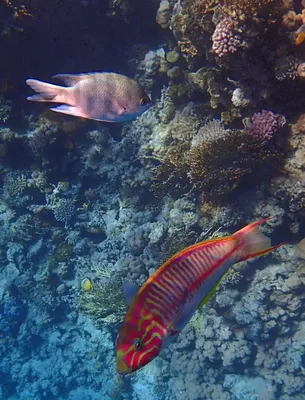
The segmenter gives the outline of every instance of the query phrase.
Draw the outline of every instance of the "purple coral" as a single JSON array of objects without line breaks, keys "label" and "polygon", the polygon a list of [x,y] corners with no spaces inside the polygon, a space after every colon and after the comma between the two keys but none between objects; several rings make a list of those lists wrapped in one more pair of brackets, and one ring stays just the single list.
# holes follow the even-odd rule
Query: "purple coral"
[{"label": "purple coral", "polygon": [[286,121],[284,117],[278,114],[274,114],[272,111],[262,110],[261,112],[255,113],[251,119],[252,123],[250,123],[243,131],[248,135],[254,140],[264,144],[271,140],[274,136],[284,125]]},{"label": "purple coral", "polygon": [[213,44],[212,46],[213,52],[219,56],[219,57],[223,57],[227,55],[235,53],[243,44],[243,40],[240,31],[237,27],[235,22],[233,22],[231,18],[227,17],[219,22],[216,26],[215,30],[212,36],[212,40]]}]

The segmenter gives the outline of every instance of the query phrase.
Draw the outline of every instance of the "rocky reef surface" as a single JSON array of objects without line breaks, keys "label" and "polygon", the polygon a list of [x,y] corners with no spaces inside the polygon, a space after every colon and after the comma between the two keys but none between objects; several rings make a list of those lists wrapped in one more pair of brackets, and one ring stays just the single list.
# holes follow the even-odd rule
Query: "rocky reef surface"
[{"label": "rocky reef surface", "polygon": [[[5,50],[6,62],[0,65],[0,157],[1,179],[0,219],[0,398],[14,400],[48,399],[185,400],[304,400],[305,350],[305,228],[304,223],[305,191],[305,48],[303,28],[305,12],[302,6],[288,0],[215,1],[211,0],[152,0],[144,8],[142,0],[75,1],[60,5],[36,0],[26,3],[4,0],[0,5],[0,43]],[[209,238],[228,235],[252,220],[273,216],[261,229],[277,243],[285,240],[286,245],[266,257],[236,265],[204,308],[198,310],[176,341],[149,365],[130,377],[119,377],[115,371],[114,342],[126,306],[120,284],[125,280],[141,285],[167,258],[187,245]],[[76,72],[107,68],[136,78],[151,95],[154,105],[133,123],[111,125],[56,115],[43,106],[26,104],[24,80],[30,76],[50,78],[56,72]]]}]

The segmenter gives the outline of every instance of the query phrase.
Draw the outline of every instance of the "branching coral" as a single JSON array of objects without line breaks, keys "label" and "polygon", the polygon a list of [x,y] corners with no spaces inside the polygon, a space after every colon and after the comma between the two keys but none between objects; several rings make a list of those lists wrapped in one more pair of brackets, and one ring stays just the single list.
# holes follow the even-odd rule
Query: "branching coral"
[{"label": "branching coral", "polygon": [[272,14],[281,4],[281,0],[239,0],[238,2],[234,0],[222,0],[218,3],[220,3],[221,9],[224,14],[230,15],[234,17],[236,16],[244,18],[247,17],[253,17],[253,15],[260,15],[266,12],[266,14]]},{"label": "branching coral", "polygon": [[93,284],[93,289],[89,292],[83,292],[80,297],[79,302],[80,310],[89,315],[100,328],[105,324],[117,324],[121,320],[123,312],[125,311],[126,307],[122,293],[118,289],[121,285],[118,280],[115,279],[103,284]]},{"label": "branching coral", "polygon": [[239,17],[243,19],[247,17],[252,17],[256,15],[259,15],[265,12],[274,13],[277,8],[281,5],[281,0],[238,0],[240,1],[232,0],[189,0],[185,5],[190,9],[195,10],[199,13],[205,13],[210,11],[218,5],[220,9],[224,15],[228,15],[234,17]]},{"label": "branching coral", "polygon": [[230,192],[238,186],[242,178],[251,172],[255,161],[254,156],[251,157],[246,146],[241,145],[245,142],[243,132],[235,132],[230,135],[225,136],[215,140],[214,142],[203,142],[199,145],[191,148],[188,154],[188,159],[189,171],[188,175],[191,182],[195,188],[202,190],[209,196],[219,195],[220,196]]},{"label": "branching coral", "polygon": [[52,139],[51,138],[49,133],[42,130],[36,130],[33,134],[29,139],[29,144],[35,156],[42,156],[50,143]]},{"label": "branching coral", "polygon": [[166,156],[159,166],[152,168],[153,177],[155,182],[152,187],[157,197],[163,196],[169,192],[173,194],[177,193],[178,195],[182,191],[187,191],[191,189],[191,186],[187,176],[188,167],[187,166],[184,154],[186,150],[181,146],[172,148],[168,151]]},{"label": "branching coral", "polygon": [[198,239],[198,235],[193,231],[189,231],[187,228],[182,230],[178,230],[170,235],[168,235],[161,245],[161,249],[160,256],[161,254],[160,265],[172,256],[187,246],[191,245]]},{"label": "branching coral", "polygon": [[218,1],[216,0],[186,0],[184,3],[184,8],[189,11],[191,11],[195,10],[200,13],[205,13],[213,10],[213,8],[217,5]]},{"label": "branching coral", "polygon": [[193,138],[191,143],[191,147],[195,147],[202,144],[203,142],[207,143],[208,142],[214,142],[219,139],[221,139],[229,135],[230,131],[224,127],[224,126],[219,120],[215,119],[213,120],[208,122],[200,128],[196,134]]},{"label": "branching coral", "polygon": [[[153,169],[153,177],[156,182],[153,187],[155,191],[163,193],[175,193],[188,190],[193,189],[198,193],[202,193],[205,198],[209,198],[214,200],[230,193],[236,189],[244,180],[244,178],[260,168],[266,163],[277,164],[280,155],[279,151],[274,148],[268,147],[265,140],[258,140],[243,131],[230,131],[225,129],[220,122],[213,121],[208,123],[194,136],[191,149],[172,148],[167,154],[161,165]],[[209,134],[209,128],[211,128],[211,134]]]},{"label": "branching coral", "polygon": [[215,54],[216,54],[220,57],[224,57],[230,53],[232,54],[238,51],[238,50],[243,44],[243,39],[241,34],[241,30],[233,20],[229,17],[225,17],[217,24],[214,32],[212,36],[213,45],[212,48]]},{"label": "branching coral", "polygon": [[24,174],[19,174],[15,172],[11,172],[6,175],[3,187],[4,191],[4,196],[7,197],[13,197],[22,195],[25,190],[27,186],[27,182],[26,178]]},{"label": "branching coral", "polygon": [[253,115],[252,120],[251,118],[252,123],[245,128],[244,132],[252,138],[255,142],[264,143],[268,142],[275,137],[275,136],[280,130],[284,125],[286,121],[284,117],[280,115],[275,114],[271,111],[262,110],[261,112]]},{"label": "branching coral", "polygon": [[69,199],[58,199],[56,203],[54,204],[53,209],[54,216],[57,221],[62,222],[66,224],[71,220],[74,215],[76,210],[75,203],[75,199],[71,198],[67,198]]}]

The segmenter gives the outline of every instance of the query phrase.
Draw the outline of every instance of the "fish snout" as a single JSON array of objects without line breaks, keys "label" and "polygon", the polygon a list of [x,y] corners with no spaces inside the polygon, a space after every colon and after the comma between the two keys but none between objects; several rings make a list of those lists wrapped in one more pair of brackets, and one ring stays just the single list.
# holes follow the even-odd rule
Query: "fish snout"
[{"label": "fish snout", "polygon": [[122,359],[118,357],[116,360],[116,369],[118,373],[123,374],[127,374],[131,372],[132,371]]}]

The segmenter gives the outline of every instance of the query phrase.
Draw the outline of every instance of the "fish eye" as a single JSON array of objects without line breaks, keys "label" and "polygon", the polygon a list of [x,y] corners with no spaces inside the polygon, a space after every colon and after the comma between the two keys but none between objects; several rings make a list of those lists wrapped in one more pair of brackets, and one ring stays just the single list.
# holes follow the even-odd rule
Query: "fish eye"
[{"label": "fish eye", "polygon": [[136,338],[135,340],[134,338],[133,344],[136,350],[142,349],[141,348],[142,346],[142,342],[140,338]]},{"label": "fish eye", "polygon": [[147,98],[142,98],[140,102],[140,105],[143,106],[147,105],[149,101]]}]

